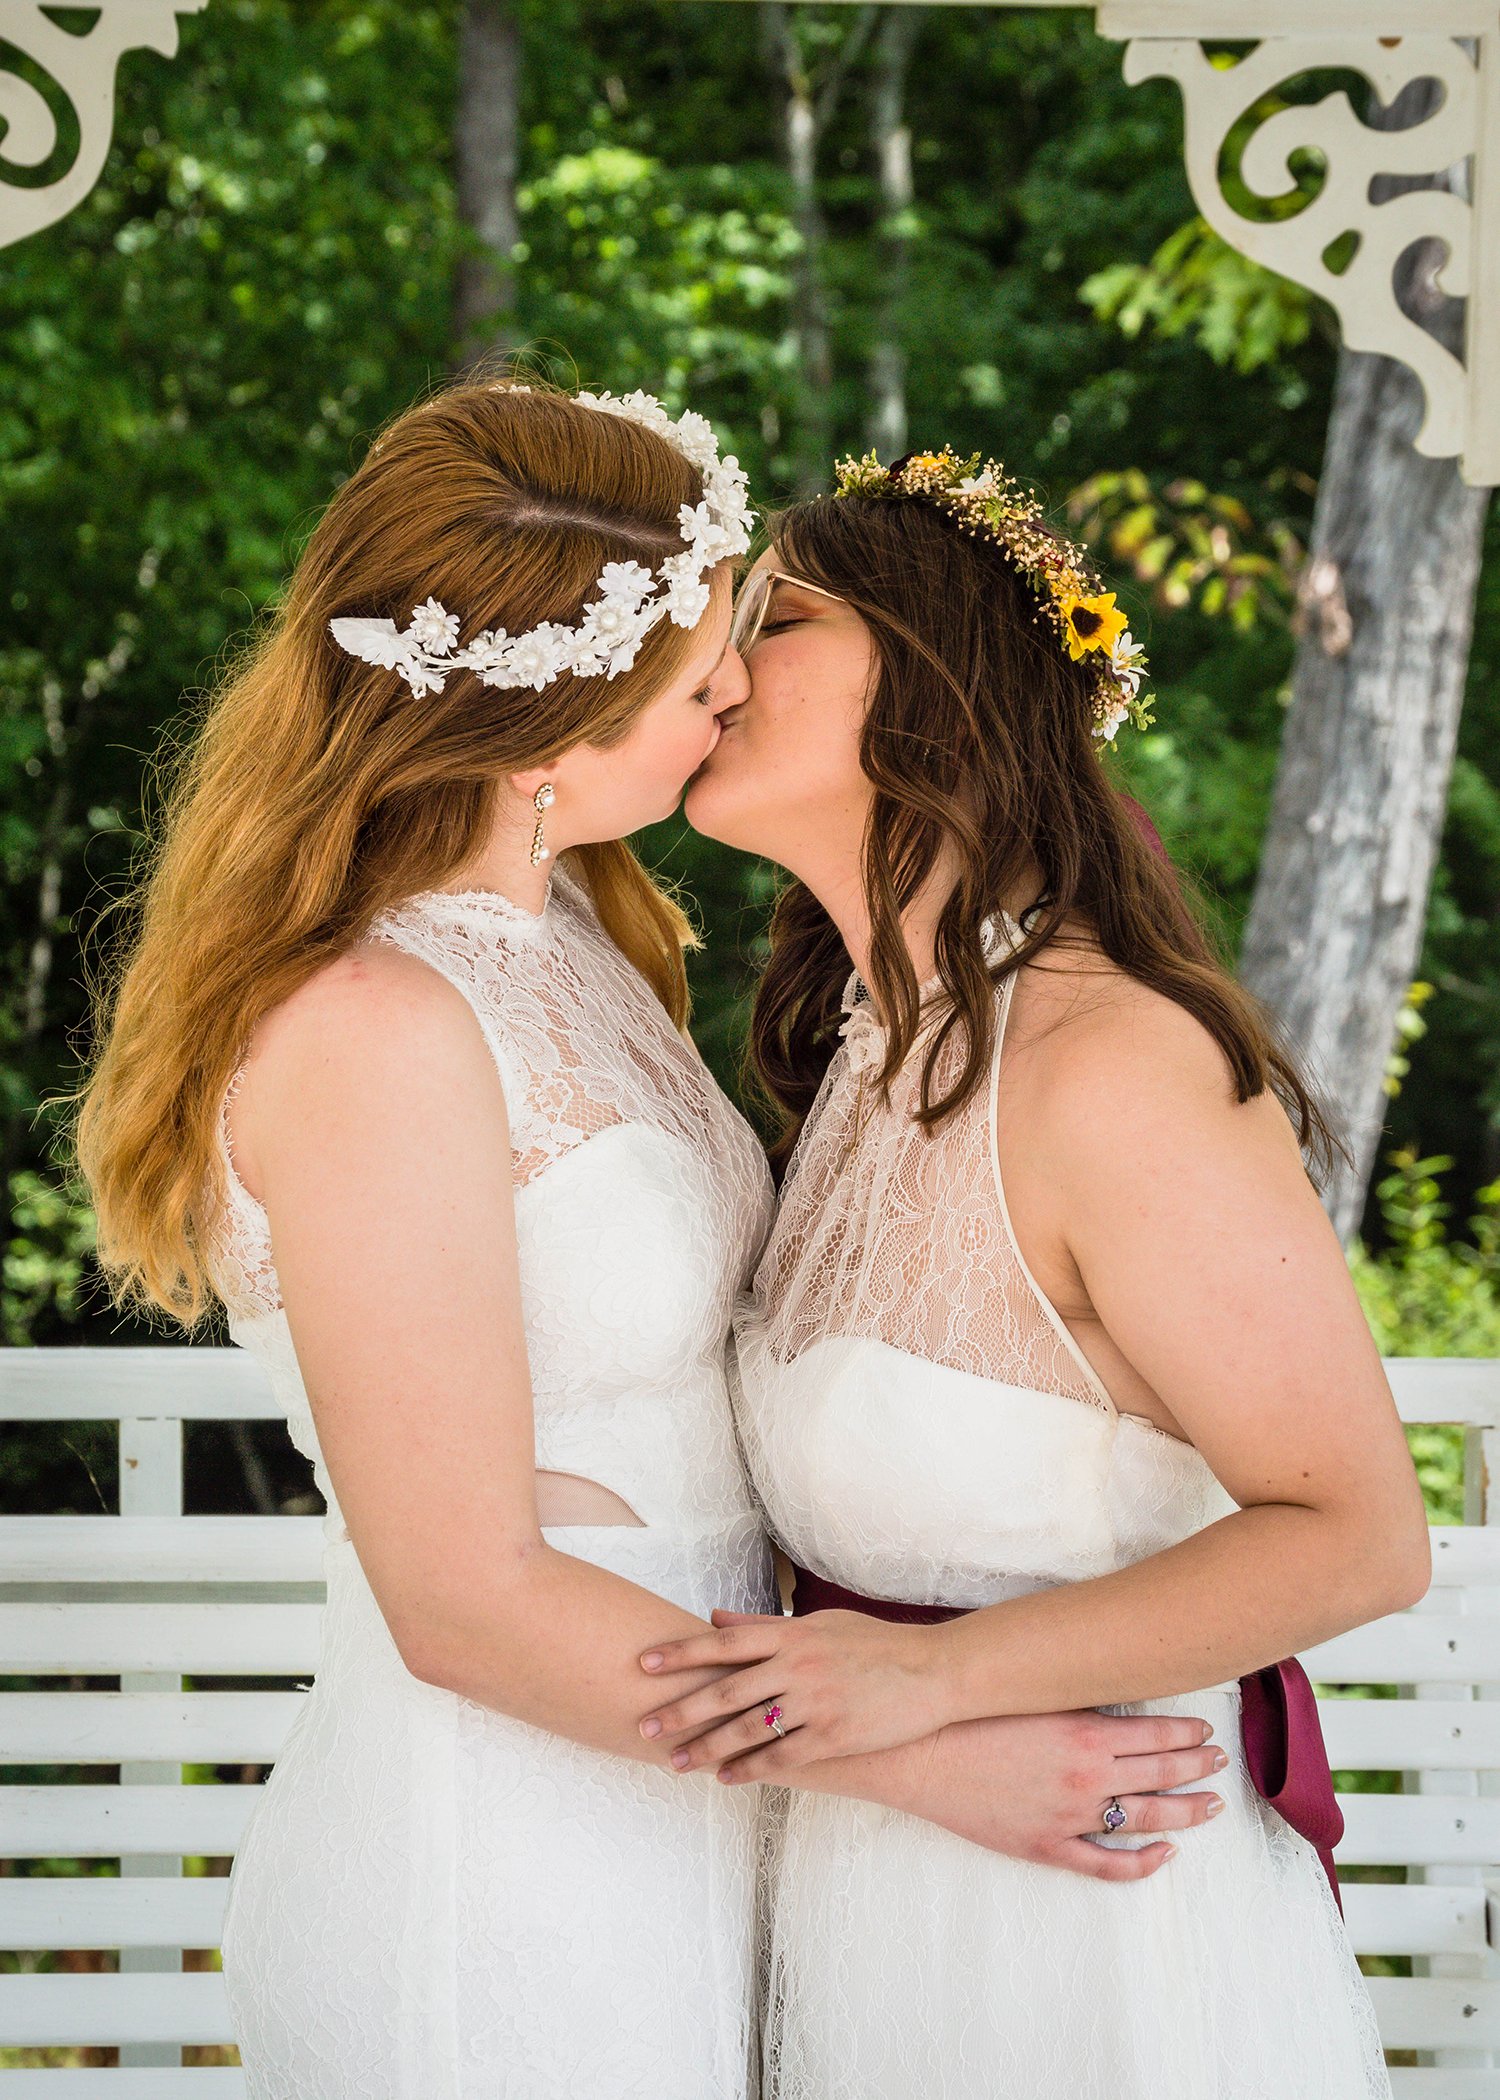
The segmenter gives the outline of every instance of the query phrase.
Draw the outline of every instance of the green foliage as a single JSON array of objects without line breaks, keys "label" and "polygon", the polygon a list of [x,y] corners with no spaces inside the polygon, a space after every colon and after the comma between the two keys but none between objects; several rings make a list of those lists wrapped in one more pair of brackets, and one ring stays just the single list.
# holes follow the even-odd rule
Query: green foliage
[{"label": "green foliage", "polygon": [[[464,244],[451,175],[458,10],[383,0],[222,0],[182,22],[179,55],[129,54],[120,73],[115,140],[97,189],[63,223],[7,251],[0,277],[0,505],[9,556],[0,607],[0,1161],[22,1206],[5,1272],[7,1336],[143,1339],[90,1293],[73,1225],[38,1209],[34,1179],[51,1177],[43,1096],[72,1082],[84,1037],[83,941],[130,866],[149,816],[151,761],[190,725],[214,668],[274,599],[309,525],[377,425],[449,369],[453,267]],[[912,444],[997,455],[1063,511],[1073,493],[1151,662],[1158,728],[1109,761],[1151,810],[1181,866],[1203,881],[1223,950],[1232,956],[1258,863],[1290,658],[1287,583],[1307,534],[1327,412],[1333,345],[1316,303],[1232,258],[1196,223],[1180,160],[1181,97],[1167,81],[1130,88],[1084,10],[922,9],[907,96],[915,183],[909,289],[898,322],[908,362]],[[796,243],[781,131],[785,91],[757,53],[751,9],[656,0],[524,0],[517,328],[532,356],[601,385],[643,385],[708,412],[768,502],[791,489],[799,404],[789,294]],[[1392,1105],[1393,1135],[1451,1153],[1468,1188],[1500,1172],[1500,776],[1499,551],[1492,540],[1482,592],[1474,678],[1421,976],[1435,988]],[[865,449],[868,361],[880,306],[867,47],[830,112],[818,156],[834,375],[829,405],[838,451]],[[692,836],[677,820],[644,843],[697,900],[706,944],[692,963],[698,1028],[717,1071],[732,1084],[771,875]],[[800,34],[823,80],[855,27],[856,9],[799,9]],[[1302,165],[1273,211],[1297,209],[1322,178]]]},{"label": "green foliage", "polygon": [[[1375,1193],[1387,1245],[1376,1255],[1357,1242],[1350,1254],[1351,1272],[1378,1348],[1387,1356],[1500,1356],[1500,1180],[1478,1190],[1467,1241],[1449,1238],[1447,1223],[1452,1206],[1443,1199],[1441,1178],[1454,1164],[1448,1156],[1420,1157],[1409,1147],[1390,1154],[1391,1171],[1377,1181]],[[1463,1522],[1463,1431],[1449,1425],[1411,1425],[1406,1436],[1433,1523]]]},{"label": "green foliage", "polygon": [[1317,302],[1309,292],[1240,255],[1199,216],[1175,230],[1145,263],[1121,261],[1091,275],[1079,288],[1080,296],[1102,320],[1112,321],[1131,340],[1149,326],[1166,337],[1189,336],[1218,363],[1245,375],[1275,363],[1304,342],[1312,329]]},{"label": "green foliage", "polygon": [[1374,1256],[1361,1244],[1354,1249],[1350,1264],[1372,1330],[1383,1355],[1500,1356],[1500,1181],[1479,1189],[1467,1240],[1449,1239],[1446,1223],[1452,1207],[1442,1198],[1440,1177],[1455,1164],[1450,1156],[1419,1157],[1409,1148],[1391,1154],[1392,1171],[1377,1182],[1375,1191],[1388,1245]]},{"label": "green foliage", "polygon": [[1139,468],[1094,473],[1072,493],[1067,506],[1069,517],[1110,562],[1129,569],[1138,583],[1150,587],[1154,603],[1167,612],[1193,606],[1210,617],[1226,616],[1235,632],[1246,635],[1263,619],[1286,623],[1304,553],[1298,537],[1282,519],[1258,520],[1242,500],[1209,490],[1201,481],[1176,477],[1158,490]]},{"label": "green foliage", "polygon": [[95,1246],[93,1213],[70,1198],[66,1189],[30,1169],[14,1176],[10,1201],[11,1234],[4,1250],[4,1346],[20,1347],[30,1339],[39,1315],[46,1309],[68,1320],[76,1316],[87,1258]]}]

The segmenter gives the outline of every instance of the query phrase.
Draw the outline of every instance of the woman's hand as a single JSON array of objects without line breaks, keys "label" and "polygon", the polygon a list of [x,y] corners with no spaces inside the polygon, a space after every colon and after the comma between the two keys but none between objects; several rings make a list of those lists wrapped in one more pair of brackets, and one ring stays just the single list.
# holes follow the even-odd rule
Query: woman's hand
[{"label": "woman's hand", "polygon": [[[1177,1848],[1163,1839],[1140,1845],[1134,1834],[1179,1831],[1206,1823],[1220,1797],[1206,1790],[1182,1795],[1165,1791],[1205,1778],[1228,1763],[1202,1719],[1176,1715],[1116,1716],[1082,1710],[959,1722],[917,1745],[839,1767],[814,1765],[798,1773],[792,1783],[819,1791],[847,1792],[913,1813],[989,1850],[1109,1881],[1141,1881],[1166,1864]],[[1125,1845],[1098,1844],[1104,1809],[1116,1797],[1126,1812]]]},{"label": "woman's hand", "polygon": [[[953,1716],[945,1701],[943,1626],[907,1626],[844,1610],[819,1611],[800,1618],[715,1611],[711,1615],[716,1632],[662,1643],[642,1656],[642,1667],[661,1676],[707,1665],[727,1672],[715,1681],[645,1715],[640,1725],[644,1737],[688,1735],[671,1759],[680,1772],[720,1766],[720,1779],[775,1780],[816,1760],[890,1749],[932,1735]],[[777,1707],[785,1735],[778,1739],[768,1724],[767,1707]]]}]

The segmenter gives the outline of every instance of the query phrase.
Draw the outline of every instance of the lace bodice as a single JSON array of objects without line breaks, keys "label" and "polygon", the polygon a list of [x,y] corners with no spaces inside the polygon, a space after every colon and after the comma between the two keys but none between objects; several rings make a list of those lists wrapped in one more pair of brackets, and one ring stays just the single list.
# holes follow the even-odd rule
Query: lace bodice
[{"label": "lace bodice", "polygon": [[[737,1307],[738,1405],[747,1458],[773,1534],[805,1566],[858,1591],[917,1602],[975,1604],[1111,1569],[1196,1530],[1233,1506],[1197,1451],[1139,1417],[1120,1413],[1066,1325],[1037,1286],[1011,1228],[996,1140],[995,1099],[1014,974],[998,988],[997,1038],[989,1081],[931,1135],[914,1121],[926,1045],[920,1037],[884,1104],[874,1078],[885,1056],[884,1033],[856,976],[846,988],[842,1039],[792,1157],[753,1293]],[[1000,913],[984,929],[991,958],[1022,938],[1016,923]],[[950,1039],[937,1075],[940,1085],[955,1072],[963,1049]]]},{"label": "lace bodice", "polygon": [[[459,990],[472,1008],[501,1074],[510,1122],[521,1286],[534,1400],[538,1467],[592,1478],[618,1493],[644,1522],[707,1529],[736,1519],[749,1506],[724,1389],[724,1342],[731,1307],[762,1242],[771,1211],[770,1180],[758,1142],[644,981],[608,938],[582,885],[559,865],[543,912],[532,915],[495,892],[425,893],[378,917],[368,936],[425,960]],[[286,1407],[293,1438],[319,1469],[319,1483],[337,1517],[277,1286],[268,1218],[234,1172],[227,1110],[242,1073],[226,1093],[221,1131],[228,1196],[210,1257],[234,1338],[264,1359]]]}]

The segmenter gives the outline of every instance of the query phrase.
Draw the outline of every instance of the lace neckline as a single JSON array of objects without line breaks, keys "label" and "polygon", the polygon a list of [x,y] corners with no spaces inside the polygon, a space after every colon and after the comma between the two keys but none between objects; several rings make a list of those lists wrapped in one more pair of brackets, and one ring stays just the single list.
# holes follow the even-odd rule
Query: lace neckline
[{"label": "lace neckline", "polygon": [[[874,1007],[869,989],[857,969],[848,975],[842,997],[842,1021],[838,1033],[850,1051],[852,1063],[860,1062],[854,1046],[877,1048],[882,1061],[887,1030]],[[1015,948],[1026,938],[1022,927],[1001,907],[981,921],[981,944],[987,962]],[[919,998],[925,1006],[928,996],[941,987],[941,976],[935,971],[919,984]]]},{"label": "lace neckline", "polygon": [[556,924],[556,902],[567,880],[559,881],[559,870],[549,871],[545,900],[539,912],[531,911],[499,890],[480,888],[453,890],[435,889],[415,893],[396,910],[418,909],[429,917],[470,919],[481,918],[504,928],[507,937],[522,940],[541,940],[552,934]]}]

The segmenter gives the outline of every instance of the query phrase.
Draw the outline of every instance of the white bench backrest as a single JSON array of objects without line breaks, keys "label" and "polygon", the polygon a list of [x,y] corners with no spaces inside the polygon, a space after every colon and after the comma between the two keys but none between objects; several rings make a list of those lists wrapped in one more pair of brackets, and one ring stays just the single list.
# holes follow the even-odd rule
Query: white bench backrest
[{"label": "white bench backrest", "polygon": [[[244,2087],[238,2070],[181,2068],[182,2046],[232,2041],[220,1976],[183,1970],[183,1951],[217,1947],[227,1881],[184,1872],[184,1862],[232,1855],[258,1790],[254,1784],[184,1784],[183,1766],[271,1763],[298,1707],[300,1691],[203,1688],[202,1679],[309,1679],[316,1660],[322,1522],[314,1517],[183,1517],[182,1424],[185,1419],[251,1420],[279,1415],[259,1367],[236,1349],[147,1348],[0,1352],[0,1420],[118,1421],[121,1515],[0,1517],[0,1673],[30,1678],[119,1677],[121,1690],[0,1692],[0,1765],[24,1770],[23,1782],[0,1787],[0,1860],[119,1861],[120,1875],[0,1876],[0,1948],[24,1951],[119,1949],[120,1974],[19,1974],[0,1977],[0,2049],[118,2045],[121,2069],[0,2070],[0,2100],[237,2100]],[[1417,2052],[1417,2066],[1392,2072],[1398,2100],[1500,2100],[1500,1492],[1500,1363],[1398,1359],[1386,1364],[1404,1420],[1465,1425],[1466,1525],[1434,1529],[1434,1587],[1420,1605],[1307,1652],[1333,1767],[1401,1774],[1400,1793],[1341,1795],[1346,1824],[1339,1865],[1406,1869],[1400,1883],[1344,1883],[1346,1918],[1358,1952],[1412,1957],[1412,1977],[1371,1979],[1387,2049]],[[119,1784],[58,1783],[33,1768],[119,1768]],[[1349,1684],[1380,1686],[1390,1697],[1341,1696]]]}]

